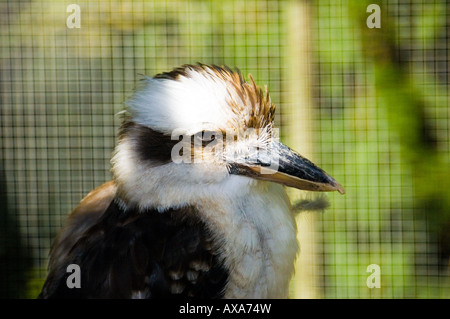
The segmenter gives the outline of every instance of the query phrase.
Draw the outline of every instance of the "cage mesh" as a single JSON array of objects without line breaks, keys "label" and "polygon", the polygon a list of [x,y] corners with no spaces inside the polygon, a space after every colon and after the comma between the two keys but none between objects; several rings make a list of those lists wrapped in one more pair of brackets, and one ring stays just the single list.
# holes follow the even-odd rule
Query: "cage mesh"
[{"label": "cage mesh", "polygon": [[[347,195],[329,194],[330,208],[314,216],[314,288],[320,298],[420,298],[449,296],[448,266],[450,253],[449,177],[450,151],[448,80],[448,57],[449,7],[446,1],[376,1],[381,9],[381,29],[369,29],[366,24],[368,1],[127,1],[79,1],[81,28],[68,28],[67,21],[72,12],[66,12],[70,2],[53,0],[19,1],[0,0],[0,135],[1,200],[0,242],[1,266],[0,289],[2,297],[36,297],[45,279],[48,253],[55,235],[68,214],[90,190],[111,179],[110,160],[125,101],[143,74],[151,76],[183,64],[200,62],[238,67],[244,75],[251,73],[260,85],[268,84],[272,100],[277,105],[276,124],[281,130],[282,139],[289,140],[288,132],[303,129],[292,120],[291,111],[299,106],[288,98],[296,83],[290,83],[296,46],[309,48],[308,70],[312,117],[309,133],[313,160],[345,186]],[[299,2],[310,15],[305,37],[299,43],[290,41],[296,32],[293,13]],[[366,281],[370,273],[366,269],[373,263],[381,268],[381,288],[369,288]],[[290,297],[297,297],[296,286],[303,283],[293,280]]]}]

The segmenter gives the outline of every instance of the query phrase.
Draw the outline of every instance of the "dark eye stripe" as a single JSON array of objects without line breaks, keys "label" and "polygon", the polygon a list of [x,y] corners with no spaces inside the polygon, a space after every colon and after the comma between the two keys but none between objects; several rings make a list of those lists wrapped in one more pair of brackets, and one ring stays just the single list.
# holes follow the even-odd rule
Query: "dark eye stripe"
[{"label": "dark eye stripe", "polygon": [[136,150],[141,160],[150,161],[157,165],[162,165],[170,162],[172,149],[180,140],[172,140],[171,137],[160,132],[151,129],[147,127],[130,122],[123,125],[119,134],[119,139],[128,138],[133,142],[136,147]]},{"label": "dark eye stripe", "polygon": [[[119,133],[119,140],[128,139],[134,146],[140,160],[151,162],[154,166],[163,165],[172,162],[172,148],[183,139],[189,139],[189,137],[180,135],[178,139],[172,140],[170,136],[147,127],[129,121],[123,124]],[[198,141],[199,139],[203,148],[215,142],[217,134],[222,134],[223,138],[226,138],[225,133],[221,132],[218,133],[213,131],[202,131],[191,136],[190,135],[191,147],[191,151],[200,145]],[[182,149],[178,155],[183,156]]]}]

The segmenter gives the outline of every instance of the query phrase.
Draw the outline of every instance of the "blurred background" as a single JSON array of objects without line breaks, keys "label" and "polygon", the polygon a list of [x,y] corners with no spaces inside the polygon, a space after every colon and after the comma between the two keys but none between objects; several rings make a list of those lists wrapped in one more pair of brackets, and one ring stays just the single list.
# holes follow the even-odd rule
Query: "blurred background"
[{"label": "blurred background", "polygon": [[[450,140],[449,63],[450,5],[445,0],[339,1],[234,1],[118,1],[0,0],[0,298],[36,298],[46,276],[47,257],[54,237],[68,214],[90,190],[111,178],[110,161],[121,119],[117,115],[142,74],[153,75],[183,64],[201,62],[238,67],[244,75],[251,73],[259,85],[268,84],[273,103],[277,104],[276,122],[284,142],[321,166],[345,187],[347,194],[325,194],[331,207],[321,212],[301,212],[297,217],[301,250],[290,289],[290,298],[450,298]],[[289,190],[293,203],[316,195]],[[366,10],[370,4],[377,4],[379,9]]]}]

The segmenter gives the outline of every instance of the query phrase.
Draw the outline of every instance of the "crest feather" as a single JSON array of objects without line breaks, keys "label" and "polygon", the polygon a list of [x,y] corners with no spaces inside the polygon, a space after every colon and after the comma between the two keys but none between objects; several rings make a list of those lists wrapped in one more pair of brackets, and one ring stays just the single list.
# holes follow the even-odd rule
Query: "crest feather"
[{"label": "crest feather", "polygon": [[127,104],[133,118],[143,125],[165,132],[169,132],[174,129],[179,128],[190,130],[201,130],[203,123],[210,126],[203,129],[213,129],[220,130],[250,128],[264,128],[272,125],[274,119],[275,107],[271,102],[267,86],[263,89],[257,85],[252,75],[248,75],[249,81],[246,81],[238,69],[233,70],[226,66],[199,64],[186,64],[171,71],[158,74],[152,78],[146,78],[143,84]]}]

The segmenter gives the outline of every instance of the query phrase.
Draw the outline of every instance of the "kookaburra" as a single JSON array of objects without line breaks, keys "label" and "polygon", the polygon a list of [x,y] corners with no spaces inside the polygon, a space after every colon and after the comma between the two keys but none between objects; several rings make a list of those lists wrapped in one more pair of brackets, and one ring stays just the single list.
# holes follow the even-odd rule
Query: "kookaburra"
[{"label": "kookaburra", "polygon": [[[277,140],[273,125],[275,107],[266,91],[257,86],[250,75],[248,83],[239,72],[228,68],[200,64],[186,65],[169,72],[145,78],[128,101],[112,160],[113,180],[90,192],[72,212],[64,228],[60,231],[50,252],[49,273],[39,298],[286,298],[288,293],[288,284],[294,270],[294,262],[298,249],[294,217],[284,186],[313,191],[344,191],[341,185],[321,169]],[[80,287],[68,287],[67,280],[69,275],[68,266],[75,264],[80,268]]]}]

